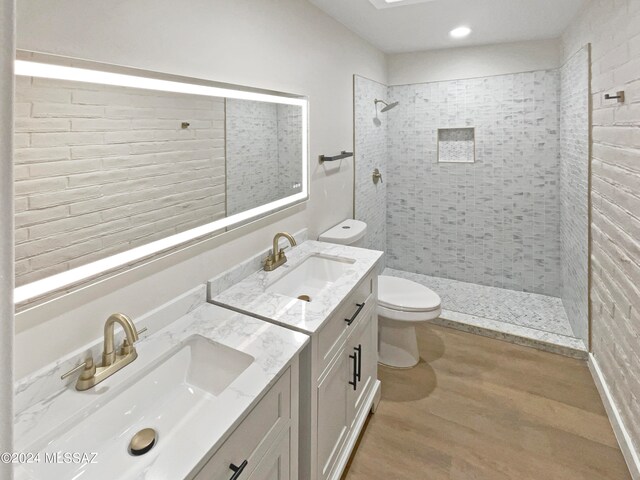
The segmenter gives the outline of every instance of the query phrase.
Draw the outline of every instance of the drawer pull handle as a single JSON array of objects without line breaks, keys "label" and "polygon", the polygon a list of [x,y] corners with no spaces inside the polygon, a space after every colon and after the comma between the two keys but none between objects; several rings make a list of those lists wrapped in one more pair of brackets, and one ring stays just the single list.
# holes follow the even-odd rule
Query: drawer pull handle
[{"label": "drawer pull handle", "polygon": [[353,390],[357,389],[358,376],[357,371],[357,355],[355,352],[353,355],[349,355],[349,358],[353,360],[353,374],[352,381],[349,381],[348,384],[353,386]]},{"label": "drawer pull handle", "polygon": [[234,473],[230,480],[237,480],[240,476],[247,465],[249,461],[245,460],[238,466],[234,465],[233,463],[229,465],[229,467]]},{"label": "drawer pull handle", "polygon": [[348,326],[352,324],[355,320],[360,312],[364,307],[365,306],[365,302],[364,302],[360,304],[356,304],[358,308],[351,318],[346,318],[345,321],[346,321]]},{"label": "drawer pull handle", "polygon": [[357,363],[356,378],[359,383],[361,380],[361,369],[362,365],[361,361],[362,353],[362,345],[360,344],[359,343],[358,347],[354,347],[355,352],[356,350],[357,358]]}]

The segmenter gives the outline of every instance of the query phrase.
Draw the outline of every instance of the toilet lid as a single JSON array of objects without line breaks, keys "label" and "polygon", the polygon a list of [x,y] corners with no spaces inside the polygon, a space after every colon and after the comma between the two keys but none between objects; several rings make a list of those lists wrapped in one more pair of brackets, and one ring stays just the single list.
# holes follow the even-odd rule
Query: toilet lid
[{"label": "toilet lid", "polygon": [[383,306],[394,310],[423,312],[436,310],[440,308],[441,304],[441,299],[435,292],[424,286],[413,281],[401,278],[388,276],[379,276],[378,293],[378,303]]},{"label": "toilet lid", "polygon": [[353,244],[359,240],[365,235],[367,224],[364,222],[353,219],[347,219],[325,232],[319,236],[319,241],[340,244],[345,244],[349,245]]}]

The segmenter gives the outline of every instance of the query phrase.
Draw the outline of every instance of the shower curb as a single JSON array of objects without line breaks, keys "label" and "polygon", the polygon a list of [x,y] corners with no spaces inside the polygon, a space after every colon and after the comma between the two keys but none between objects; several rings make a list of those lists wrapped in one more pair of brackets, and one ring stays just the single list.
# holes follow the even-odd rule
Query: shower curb
[{"label": "shower curb", "polygon": [[584,344],[580,339],[507,323],[453,311],[443,310],[439,318],[435,319],[431,323],[442,326],[529,347],[544,351],[582,360],[588,360],[588,352]]}]

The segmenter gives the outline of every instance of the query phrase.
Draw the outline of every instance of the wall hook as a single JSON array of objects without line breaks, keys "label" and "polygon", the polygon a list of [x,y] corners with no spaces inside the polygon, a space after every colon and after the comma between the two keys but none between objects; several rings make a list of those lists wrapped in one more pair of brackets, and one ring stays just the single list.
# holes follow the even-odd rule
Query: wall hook
[{"label": "wall hook", "polygon": [[617,99],[618,103],[624,103],[625,99],[625,95],[624,91],[618,91],[617,90],[616,95],[605,94],[604,98],[607,100]]}]

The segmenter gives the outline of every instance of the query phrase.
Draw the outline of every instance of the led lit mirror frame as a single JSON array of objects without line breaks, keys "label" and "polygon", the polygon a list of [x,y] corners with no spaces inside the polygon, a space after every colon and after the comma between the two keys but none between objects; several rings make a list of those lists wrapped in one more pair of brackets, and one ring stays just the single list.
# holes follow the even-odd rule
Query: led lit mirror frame
[{"label": "led lit mirror frame", "polygon": [[30,52],[20,51],[14,66],[16,76],[23,76],[75,81],[177,93],[248,100],[301,106],[302,126],[302,187],[300,192],[231,216],[122,252],[16,288],[14,294],[15,304],[21,304],[85,282],[108,272],[114,271],[172,249],[245,224],[307,200],[309,188],[308,159],[308,101],[307,97],[198,79],[74,59]]}]

